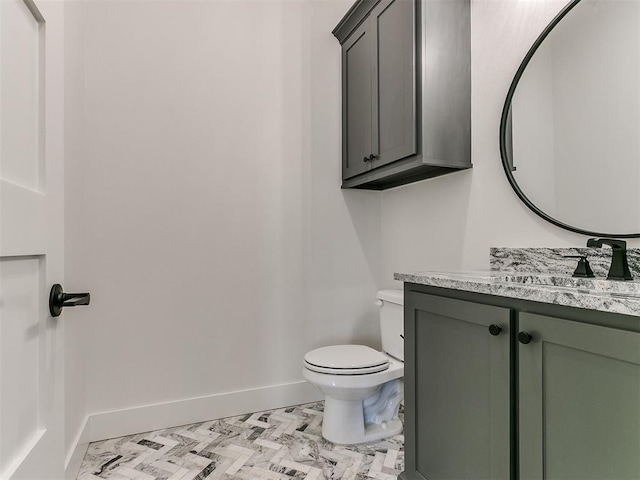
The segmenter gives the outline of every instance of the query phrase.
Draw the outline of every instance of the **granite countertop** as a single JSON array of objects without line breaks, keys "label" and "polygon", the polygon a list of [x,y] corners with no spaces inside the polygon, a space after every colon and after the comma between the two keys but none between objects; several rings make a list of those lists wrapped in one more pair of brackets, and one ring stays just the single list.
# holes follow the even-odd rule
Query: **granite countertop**
[{"label": "granite countertop", "polygon": [[433,272],[395,273],[394,278],[399,281],[506,297],[613,313],[618,313],[640,317],[640,281],[635,280],[630,282],[612,281],[601,279],[574,279],[569,275],[545,275],[538,272],[527,273],[522,271],[514,272],[485,271]]}]

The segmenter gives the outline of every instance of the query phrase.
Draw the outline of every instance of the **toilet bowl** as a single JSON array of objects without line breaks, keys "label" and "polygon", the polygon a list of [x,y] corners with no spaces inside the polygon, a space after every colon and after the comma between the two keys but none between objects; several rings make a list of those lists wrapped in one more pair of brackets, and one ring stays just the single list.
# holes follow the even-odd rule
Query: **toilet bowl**
[{"label": "toilet bowl", "polygon": [[334,345],[312,350],[305,355],[303,363],[303,377],[323,392],[325,400],[322,434],[325,439],[338,444],[354,444],[379,440],[402,432],[402,424],[398,416],[399,405],[403,398],[404,351],[403,338],[403,292],[396,290],[384,290],[377,293],[380,315],[383,352],[363,345]]}]

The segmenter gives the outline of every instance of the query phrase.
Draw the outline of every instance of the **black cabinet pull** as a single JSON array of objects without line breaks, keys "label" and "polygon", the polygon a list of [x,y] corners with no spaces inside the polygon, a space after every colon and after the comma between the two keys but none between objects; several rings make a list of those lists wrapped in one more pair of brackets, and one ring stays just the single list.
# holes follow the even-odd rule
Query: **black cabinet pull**
[{"label": "black cabinet pull", "polygon": [[489,331],[492,336],[497,336],[501,333],[502,329],[500,326],[493,324],[489,326]]},{"label": "black cabinet pull", "polygon": [[370,154],[369,159],[368,157],[369,161],[372,161],[377,158],[377,156],[373,154]]},{"label": "black cabinet pull", "polygon": [[81,305],[90,305],[90,293],[64,293],[63,288],[60,284],[54,284],[51,289],[49,300],[49,309],[52,317],[56,317],[61,314],[63,307],[69,307]]},{"label": "black cabinet pull", "polygon": [[518,341],[523,344],[528,344],[531,342],[532,338],[532,337],[529,333],[525,332],[519,332],[517,338],[518,336]]},{"label": "black cabinet pull", "polygon": [[363,158],[363,162],[366,163],[369,161],[369,157],[365,156]]}]

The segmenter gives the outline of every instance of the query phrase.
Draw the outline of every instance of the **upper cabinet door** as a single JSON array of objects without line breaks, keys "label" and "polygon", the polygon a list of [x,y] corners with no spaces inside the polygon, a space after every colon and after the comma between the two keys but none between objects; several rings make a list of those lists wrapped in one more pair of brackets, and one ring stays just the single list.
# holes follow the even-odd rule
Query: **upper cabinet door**
[{"label": "upper cabinet door", "polygon": [[368,22],[364,22],[351,36],[345,43],[342,50],[343,90],[343,178],[349,178],[371,169],[370,157],[372,153],[372,74],[371,65],[373,41]]},{"label": "upper cabinet door", "polygon": [[519,344],[520,450],[520,478],[535,480],[596,479],[637,480],[640,476],[640,333],[569,321],[526,313],[520,313],[520,335],[529,334],[529,343]]},{"label": "upper cabinet door", "polygon": [[372,116],[373,120],[372,139],[374,160],[372,166],[374,168],[417,154],[416,91],[415,43],[416,36],[415,15],[415,2],[411,0],[383,0],[372,10],[369,20],[372,36],[375,40],[372,70],[373,74]]}]

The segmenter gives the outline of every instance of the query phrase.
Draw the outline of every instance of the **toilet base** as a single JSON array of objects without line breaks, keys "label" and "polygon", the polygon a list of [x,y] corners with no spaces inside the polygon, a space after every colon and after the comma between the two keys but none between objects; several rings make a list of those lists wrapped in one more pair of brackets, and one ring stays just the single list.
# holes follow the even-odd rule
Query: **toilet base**
[{"label": "toilet base", "polygon": [[332,443],[348,445],[380,440],[402,432],[402,424],[398,417],[398,411],[403,395],[403,382],[404,366],[402,362],[389,357],[389,368],[381,372],[362,375],[344,375],[320,373],[303,367],[303,377],[323,392],[325,396],[324,414],[322,426],[322,436]]},{"label": "toilet base", "polygon": [[402,422],[398,419],[392,419],[379,424],[367,425],[365,429],[365,438],[363,442],[375,441],[399,434],[403,431],[403,427]]},{"label": "toilet base", "polygon": [[380,440],[401,433],[403,429],[402,421],[396,417],[377,424],[365,424],[364,415],[363,400],[338,400],[326,396],[325,401],[322,434],[323,438],[335,444],[357,444]]}]

